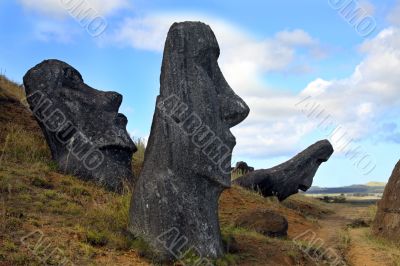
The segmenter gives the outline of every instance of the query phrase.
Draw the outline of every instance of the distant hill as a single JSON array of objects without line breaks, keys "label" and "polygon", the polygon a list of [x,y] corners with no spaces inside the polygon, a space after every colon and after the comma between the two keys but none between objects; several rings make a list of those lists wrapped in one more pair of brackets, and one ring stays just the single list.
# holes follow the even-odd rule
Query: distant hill
[{"label": "distant hill", "polygon": [[307,194],[327,194],[348,193],[383,193],[386,183],[382,182],[369,182],[369,183],[362,185],[354,185],[341,187],[337,187],[327,188],[315,186],[311,187],[306,193]]},{"label": "distant hill", "polygon": [[382,187],[386,186],[386,183],[384,182],[367,182],[369,183],[365,184],[367,186],[376,187],[380,187],[384,186]]}]

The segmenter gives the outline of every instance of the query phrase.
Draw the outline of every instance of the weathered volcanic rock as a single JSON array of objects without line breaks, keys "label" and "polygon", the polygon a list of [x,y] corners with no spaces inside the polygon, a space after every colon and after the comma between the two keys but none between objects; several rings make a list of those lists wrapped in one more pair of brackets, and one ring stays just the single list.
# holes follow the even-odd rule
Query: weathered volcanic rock
[{"label": "weathered volcanic rock", "polygon": [[29,105],[44,134],[51,151],[53,159],[58,163],[59,169],[63,172],[77,176],[85,180],[91,180],[113,191],[120,192],[125,182],[132,183],[131,157],[136,148],[126,130],[127,118],[117,112],[122,101],[122,96],[115,92],[105,92],[94,89],[85,84],[79,72],[71,66],[61,61],[55,60],[46,60],[29,70],[24,77],[24,84]]},{"label": "weathered volcanic rock", "polygon": [[242,215],[235,221],[235,225],[239,227],[243,227],[248,229],[253,230],[266,236],[273,237],[283,237],[287,236],[288,222],[285,217],[269,210],[256,210]]},{"label": "weathered volcanic rock", "polygon": [[254,171],[254,168],[249,166],[248,165],[247,163],[243,161],[239,161],[238,163],[237,161],[235,168],[233,168],[232,172],[236,172],[239,173],[244,174]]},{"label": "weathered volcanic rock", "polygon": [[233,183],[243,187],[255,190],[261,192],[264,197],[276,195],[280,201],[284,200],[291,195],[298,193],[298,190],[306,191],[312,186],[313,178],[320,165],[328,160],[334,151],[332,146],[328,140],[323,140],[315,143],[288,161],[269,169],[263,169],[252,172],[242,176],[235,180]]},{"label": "weathered volcanic rock", "polygon": [[160,82],[161,86],[145,156],[145,162],[134,191],[130,211],[130,231],[135,235],[143,238],[154,247],[162,259],[177,259],[186,250],[191,249],[201,257],[217,257],[223,254],[218,217],[218,199],[222,191],[230,186],[231,153],[236,141],[229,129],[245,119],[249,112],[249,108],[241,98],[236,95],[225,80],[218,66],[219,48],[217,41],[210,27],[200,22],[173,23],[169,31],[165,45]]},{"label": "weathered volcanic rock", "polygon": [[388,239],[396,242],[400,242],[400,161],[398,161],[386,186],[383,195],[382,199],[378,202],[378,208],[373,225],[373,230],[374,234],[384,237]]}]

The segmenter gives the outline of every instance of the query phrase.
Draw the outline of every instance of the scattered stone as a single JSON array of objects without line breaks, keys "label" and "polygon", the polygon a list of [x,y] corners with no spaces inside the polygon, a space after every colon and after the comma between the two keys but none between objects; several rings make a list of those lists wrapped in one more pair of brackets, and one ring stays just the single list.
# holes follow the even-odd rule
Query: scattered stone
[{"label": "scattered stone", "polygon": [[94,89],[85,84],[80,73],[70,65],[58,60],[46,60],[29,70],[24,77],[24,85],[29,105],[44,134],[52,154],[52,158],[56,161],[61,172],[77,176],[84,180],[90,180],[111,190],[117,192],[123,191],[123,185],[132,183],[131,157],[136,148],[126,130],[127,118],[118,112],[123,97],[115,92],[105,92]]},{"label": "scattered stone", "polygon": [[235,221],[235,225],[239,227],[243,227],[250,230],[253,230],[266,236],[273,237],[286,237],[288,228],[288,222],[285,217],[274,212],[267,210],[256,210],[242,215]]},{"label": "scattered stone", "polygon": [[217,41],[210,27],[200,22],[173,23],[169,31],[165,45],[160,82],[160,94],[157,98],[157,103],[145,156],[144,165],[135,187],[130,208],[130,232],[150,243],[163,260],[179,259],[183,252],[192,248],[197,255],[204,258],[215,258],[223,255],[224,249],[221,238],[218,216],[218,200],[222,191],[230,187],[231,153],[236,142],[229,129],[245,119],[249,112],[248,106],[229,86],[219,68],[217,61],[220,52]]},{"label": "scattered stone", "polygon": [[291,195],[298,193],[298,190],[307,191],[311,186],[315,175],[320,165],[328,160],[334,151],[332,146],[328,140],[323,140],[315,143],[288,161],[269,169],[265,169],[257,170],[242,176],[233,181],[234,184],[260,192],[265,197],[276,195],[280,201],[282,201]]},{"label": "scattered stone", "polygon": [[361,218],[358,218],[352,221],[347,226],[352,228],[356,228],[369,227],[371,223],[371,221],[367,221]]},{"label": "scattered stone", "polygon": [[400,161],[398,161],[385,188],[382,199],[378,203],[378,207],[376,215],[374,220],[372,229],[375,235],[380,236],[398,243],[400,240]]}]

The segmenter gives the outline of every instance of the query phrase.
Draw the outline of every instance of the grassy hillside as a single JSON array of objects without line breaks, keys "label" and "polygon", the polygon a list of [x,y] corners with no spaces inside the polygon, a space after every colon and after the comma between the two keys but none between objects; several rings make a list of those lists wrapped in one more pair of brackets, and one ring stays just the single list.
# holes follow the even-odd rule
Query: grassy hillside
[{"label": "grassy hillside", "polygon": [[385,184],[381,185],[381,183],[375,182],[374,181],[373,185],[355,185],[340,187],[325,188],[317,187],[312,187],[305,193],[310,194],[333,194],[348,193],[346,194],[353,193],[362,193],[366,194],[371,193],[383,193],[385,186]]},{"label": "grassy hillside", "polygon": [[384,182],[367,182],[369,183],[365,184],[366,186],[375,187],[385,187],[386,185],[386,183]]},{"label": "grassy hillside", "polygon": [[[70,261],[77,265],[152,265],[150,250],[144,242],[131,236],[127,231],[129,201],[131,196],[129,191],[122,196],[104,190],[89,182],[84,182],[72,176],[63,175],[57,172],[57,167],[51,160],[49,150],[37,125],[29,111],[19,101],[23,96],[21,87],[1,76],[0,85],[0,125],[1,129],[0,152],[0,265],[41,265],[45,262],[52,265]],[[275,198],[264,198],[257,194],[236,187],[223,192],[220,202],[220,220],[224,240],[234,247],[235,252],[215,262],[216,265],[311,265],[310,258],[300,250],[299,246],[294,244],[291,239],[308,229],[318,229],[318,219],[331,211],[328,207],[319,201],[299,196],[291,197],[281,205]],[[261,209],[269,209],[284,215],[289,221],[288,239],[273,239],[246,229],[234,226],[235,219],[246,212]],[[139,173],[143,159],[144,143],[138,143],[140,152],[132,159],[135,174]],[[183,265],[178,262],[174,265]],[[190,261],[185,262],[190,266]]]}]

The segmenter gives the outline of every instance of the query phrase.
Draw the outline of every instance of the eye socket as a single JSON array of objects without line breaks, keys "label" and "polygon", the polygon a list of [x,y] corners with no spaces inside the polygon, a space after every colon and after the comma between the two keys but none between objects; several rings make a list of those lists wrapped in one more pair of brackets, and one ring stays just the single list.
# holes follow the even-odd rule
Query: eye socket
[{"label": "eye socket", "polygon": [[210,47],[210,48],[199,51],[198,62],[200,66],[204,69],[210,78],[214,80],[215,69],[215,65],[217,61],[218,55],[218,49]]},{"label": "eye socket", "polygon": [[63,85],[71,86],[72,85],[78,84],[83,82],[81,75],[75,69],[67,67],[63,69]]}]

